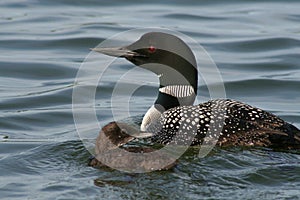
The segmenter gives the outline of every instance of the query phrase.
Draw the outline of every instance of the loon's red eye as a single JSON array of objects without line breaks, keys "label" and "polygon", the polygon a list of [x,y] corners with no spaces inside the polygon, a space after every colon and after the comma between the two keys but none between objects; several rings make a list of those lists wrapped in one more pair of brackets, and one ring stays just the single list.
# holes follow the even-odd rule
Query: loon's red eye
[{"label": "loon's red eye", "polygon": [[149,46],[148,50],[150,53],[154,53],[156,51],[156,47],[155,47],[151,45],[152,46]]}]

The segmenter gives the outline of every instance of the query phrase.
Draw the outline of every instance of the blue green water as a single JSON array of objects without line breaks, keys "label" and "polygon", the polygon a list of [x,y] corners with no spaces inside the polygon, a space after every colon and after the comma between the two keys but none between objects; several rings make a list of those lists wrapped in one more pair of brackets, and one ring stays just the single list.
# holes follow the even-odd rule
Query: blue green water
[{"label": "blue green water", "polygon": [[[173,170],[141,174],[128,174],[115,170],[90,168],[86,165],[90,154],[83,145],[77,133],[72,114],[72,91],[77,71],[91,49],[110,36],[133,28],[156,27],[168,28],[185,34],[194,39],[205,48],[217,65],[223,78],[227,97],[241,101],[268,110],[300,128],[300,25],[300,2],[291,0],[283,1],[192,1],[167,1],[163,3],[159,1],[126,1],[32,0],[6,0],[0,2],[0,170],[0,199],[7,199],[300,199],[300,151],[279,151],[261,148],[238,148],[214,149],[207,157],[199,159],[192,149],[179,159],[179,163]],[[108,113],[110,102],[109,97],[117,77],[110,76],[107,81],[104,90],[99,91],[95,104],[98,119],[104,124],[113,120]],[[145,91],[140,91],[134,101],[130,111],[133,116],[140,116],[150,107],[155,99],[156,85],[152,82]],[[133,66],[125,61],[119,61],[120,65],[117,72],[124,73]],[[204,102],[209,96],[203,84],[199,86],[199,95]],[[99,130],[95,129],[89,133],[96,137]]]}]

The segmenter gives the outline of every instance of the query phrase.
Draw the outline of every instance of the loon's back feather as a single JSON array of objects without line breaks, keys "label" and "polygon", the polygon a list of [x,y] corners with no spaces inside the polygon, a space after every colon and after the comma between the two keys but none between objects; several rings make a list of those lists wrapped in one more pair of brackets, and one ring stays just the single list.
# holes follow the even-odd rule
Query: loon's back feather
[{"label": "loon's back feather", "polygon": [[254,146],[289,146],[300,145],[300,130],[276,116],[270,113],[240,102],[228,99],[216,99],[194,106],[181,106],[170,109],[164,112],[160,120],[159,120],[148,129],[155,134],[152,139],[155,142],[166,144],[171,142],[177,134],[174,144],[188,144],[197,145],[201,144],[205,141],[208,142],[217,140],[217,145],[224,146],[233,145]]}]

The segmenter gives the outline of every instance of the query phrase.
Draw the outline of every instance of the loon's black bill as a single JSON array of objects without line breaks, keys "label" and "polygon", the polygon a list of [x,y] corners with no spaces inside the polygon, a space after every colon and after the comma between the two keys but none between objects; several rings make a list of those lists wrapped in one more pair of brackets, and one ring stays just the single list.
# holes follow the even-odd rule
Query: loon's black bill
[{"label": "loon's black bill", "polygon": [[129,57],[138,56],[140,55],[136,52],[130,50],[123,47],[119,48],[119,47],[115,48],[91,48],[91,50],[96,52],[111,56],[116,57]]}]

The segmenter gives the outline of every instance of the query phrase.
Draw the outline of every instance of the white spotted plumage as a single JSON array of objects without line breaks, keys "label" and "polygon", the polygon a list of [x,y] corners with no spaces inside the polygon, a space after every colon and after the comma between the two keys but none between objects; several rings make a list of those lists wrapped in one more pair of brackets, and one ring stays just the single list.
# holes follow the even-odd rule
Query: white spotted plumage
[{"label": "white spotted plumage", "polygon": [[[226,99],[220,99],[216,100],[212,100],[205,103],[193,106],[181,106],[169,109],[163,113],[160,119],[149,127],[149,131],[154,133],[152,140],[155,142],[166,144],[172,141],[176,134],[176,144],[191,144],[193,145],[202,144],[204,139],[207,135],[212,139],[218,140],[220,145],[229,141],[235,139],[235,143],[241,142],[250,145],[254,144],[256,142],[261,142],[265,137],[260,135],[258,130],[266,130],[283,131],[286,124],[283,120],[270,113],[243,103],[237,101]],[[254,130],[258,133],[248,136],[247,132],[253,132]]]}]

